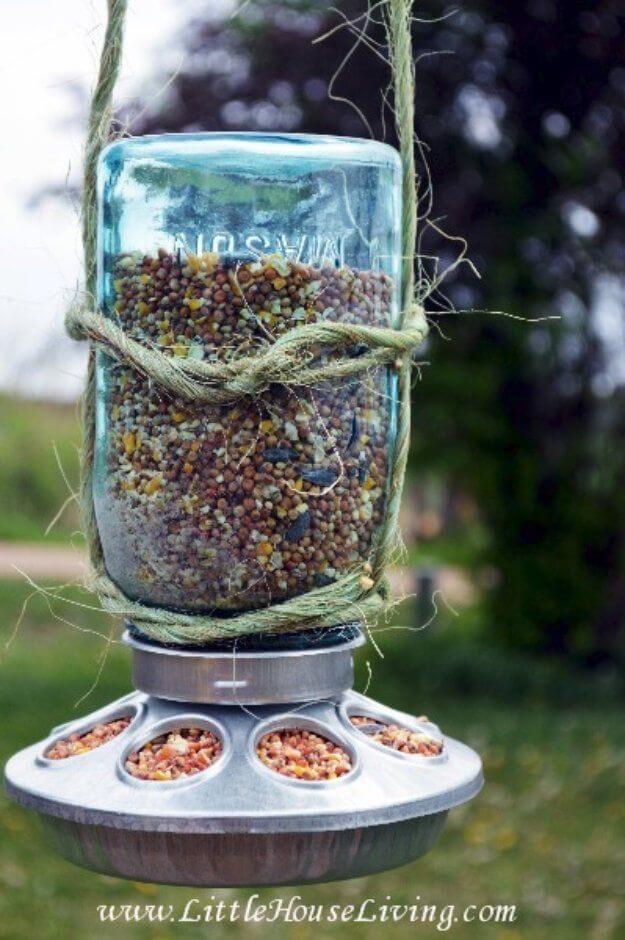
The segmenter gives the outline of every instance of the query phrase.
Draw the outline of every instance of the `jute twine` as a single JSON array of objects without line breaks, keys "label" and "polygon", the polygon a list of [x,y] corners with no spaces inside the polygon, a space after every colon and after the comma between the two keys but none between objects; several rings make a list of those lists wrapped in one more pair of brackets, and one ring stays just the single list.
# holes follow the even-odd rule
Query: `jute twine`
[{"label": "jute twine", "polygon": [[[83,440],[80,496],[84,531],[88,544],[91,568],[86,585],[98,594],[103,608],[114,615],[131,620],[144,634],[162,643],[194,644],[255,634],[276,634],[332,626],[360,619],[371,623],[384,609],[389,600],[385,569],[398,545],[398,516],[409,448],[412,354],[423,342],[428,328],[423,308],[415,301],[414,256],[417,222],[417,199],[414,154],[414,66],[410,31],[412,0],[386,0],[384,11],[394,92],[395,116],[403,172],[402,265],[402,294],[404,305],[398,329],[327,322],[307,324],[291,330],[259,352],[222,363],[172,358],[161,350],[141,345],[110,319],[84,305],[71,307],[65,320],[71,337],[90,340],[87,380],[83,400]],[[154,381],[174,397],[185,401],[219,406],[262,393],[273,384],[300,387],[344,379],[384,366],[395,368],[398,378],[398,416],[384,516],[371,557],[360,567],[332,583],[283,602],[233,616],[188,614],[142,604],[127,597],[108,577],[94,511],[92,485],[95,432],[95,351],[97,347]],[[108,0],[108,17],[98,78],[91,103],[86,148],[82,210],[86,297],[95,297],[97,228],[96,173],[99,154],[112,137],[112,96],[120,65],[127,0]],[[353,345],[367,347],[362,356],[339,355]],[[319,348],[334,355],[318,359]]]}]

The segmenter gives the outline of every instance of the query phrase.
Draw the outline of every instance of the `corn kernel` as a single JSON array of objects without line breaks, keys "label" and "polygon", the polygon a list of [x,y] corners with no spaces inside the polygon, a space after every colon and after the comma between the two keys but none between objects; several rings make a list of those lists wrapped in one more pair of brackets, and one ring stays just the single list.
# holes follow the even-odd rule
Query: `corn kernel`
[{"label": "corn kernel", "polygon": [[156,476],[151,478],[145,486],[144,491],[147,495],[153,495],[159,488],[161,486],[162,480],[161,476]]}]

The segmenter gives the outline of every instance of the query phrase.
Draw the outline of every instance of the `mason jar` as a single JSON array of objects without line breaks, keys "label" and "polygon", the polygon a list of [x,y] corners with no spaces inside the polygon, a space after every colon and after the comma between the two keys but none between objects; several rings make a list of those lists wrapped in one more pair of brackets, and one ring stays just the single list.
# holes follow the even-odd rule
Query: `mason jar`
[{"label": "mason jar", "polygon": [[[174,399],[153,381],[98,350],[94,504],[108,575],[133,600],[187,612],[230,612],[255,609],[328,584],[368,561],[384,512],[395,419],[395,385],[389,369],[379,367],[346,380],[308,387],[273,385],[257,396],[219,407]],[[383,326],[395,325],[400,303],[401,165],[395,149],[373,141],[325,136],[218,133],[151,136],[117,141],[106,148],[99,163],[98,302],[102,311],[140,342],[173,357],[219,361],[260,351],[286,331],[323,320]],[[356,346],[341,355],[359,356],[366,350]],[[319,349],[320,361],[335,353]]]}]

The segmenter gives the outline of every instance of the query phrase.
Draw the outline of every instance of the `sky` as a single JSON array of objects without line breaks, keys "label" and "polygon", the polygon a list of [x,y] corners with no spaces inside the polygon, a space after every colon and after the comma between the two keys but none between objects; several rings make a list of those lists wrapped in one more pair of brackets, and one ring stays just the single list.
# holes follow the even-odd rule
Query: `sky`
[{"label": "sky", "polygon": [[[79,182],[88,93],[95,78],[105,18],[105,0],[0,0],[0,128],[0,220],[0,326],[5,340],[0,361],[0,388],[38,397],[73,399],[80,393],[86,351],[63,336],[63,314],[82,273],[78,209],[65,189]],[[152,85],[155,72],[174,71],[182,58],[179,31],[200,5],[200,0],[132,0],[128,14],[124,61],[115,99],[130,103],[139,95],[159,93]],[[61,198],[34,199],[49,187],[61,190]]]}]

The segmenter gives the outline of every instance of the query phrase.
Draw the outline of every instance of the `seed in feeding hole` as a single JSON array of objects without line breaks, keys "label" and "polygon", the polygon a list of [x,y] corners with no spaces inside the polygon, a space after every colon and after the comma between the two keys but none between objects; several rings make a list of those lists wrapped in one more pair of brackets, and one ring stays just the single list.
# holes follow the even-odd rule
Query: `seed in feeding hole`
[{"label": "seed in feeding hole", "polygon": [[377,719],[371,718],[364,716],[355,716],[350,719],[351,723],[363,733],[370,735],[381,731],[386,727],[385,723]]},{"label": "seed in feeding hole", "polygon": [[222,743],[213,732],[200,728],[183,728],[173,730],[157,737],[135,752],[129,754],[125,762],[125,770],[137,779],[153,781],[169,781],[189,777],[208,769],[222,754]]},{"label": "seed in feeding hole", "polygon": [[382,745],[405,754],[427,756],[425,757],[437,756],[441,754],[443,749],[443,744],[424,732],[418,731],[413,731],[408,728],[392,723],[385,723],[379,719],[363,715],[352,715],[350,719],[351,724],[367,735],[373,740]]},{"label": "seed in feeding hole", "polygon": [[83,754],[96,749],[119,735],[129,726],[132,716],[127,716],[104,723],[99,723],[86,732],[70,734],[67,738],[58,740],[45,755],[46,758],[56,760]]},{"label": "seed in feeding hole", "polygon": [[257,745],[256,752],[263,764],[277,773],[293,779],[308,781],[335,780],[351,771],[352,763],[349,754],[336,743],[314,732],[295,728],[289,728],[270,732],[264,735]]}]

